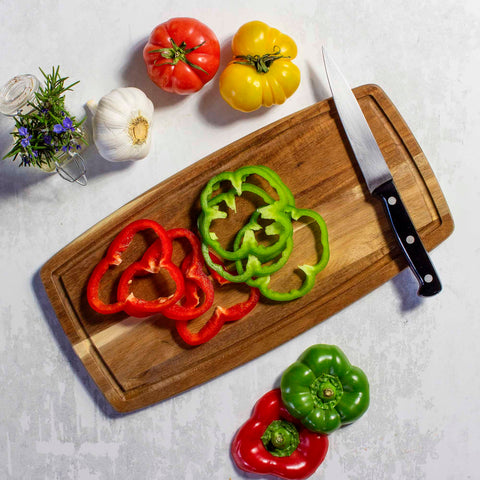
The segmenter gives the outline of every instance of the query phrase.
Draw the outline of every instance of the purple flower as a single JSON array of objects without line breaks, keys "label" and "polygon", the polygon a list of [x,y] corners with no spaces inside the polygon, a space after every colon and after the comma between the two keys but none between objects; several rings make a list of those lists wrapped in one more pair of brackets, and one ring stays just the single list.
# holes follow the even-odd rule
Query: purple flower
[{"label": "purple flower", "polygon": [[68,146],[62,146],[61,149],[62,151],[67,152],[68,150]]},{"label": "purple flower", "polygon": [[38,151],[34,150],[33,152],[33,156],[37,158],[38,158]]},{"label": "purple flower", "polygon": [[25,137],[28,136],[28,131],[26,127],[20,127],[18,130],[18,131],[20,135]]},{"label": "purple flower", "polygon": [[65,131],[64,127],[60,124],[55,124],[53,128],[53,132],[56,133],[63,133]]},{"label": "purple flower", "polygon": [[25,148],[30,145],[30,141],[31,135],[29,136],[25,136],[21,141],[21,146]]},{"label": "purple flower", "polygon": [[73,127],[73,123],[72,120],[68,117],[67,117],[63,120],[62,124],[65,130],[69,130],[73,132],[76,129]]},{"label": "purple flower", "polygon": [[45,144],[47,145],[51,145],[51,140],[52,140],[51,136],[47,135],[45,135],[43,139]]}]

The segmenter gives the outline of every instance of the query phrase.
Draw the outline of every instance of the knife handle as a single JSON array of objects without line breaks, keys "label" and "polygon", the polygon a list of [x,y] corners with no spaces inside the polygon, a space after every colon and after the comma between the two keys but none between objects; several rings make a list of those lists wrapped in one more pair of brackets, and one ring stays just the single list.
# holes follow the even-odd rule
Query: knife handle
[{"label": "knife handle", "polygon": [[432,264],[429,256],[415,228],[392,179],[377,187],[373,193],[381,198],[386,212],[398,242],[406,258],[411,269],[418,281],[420,286],[418,291],[418,295],[425,296],[432,296],[441,291],[442,286],[438,276]]}]

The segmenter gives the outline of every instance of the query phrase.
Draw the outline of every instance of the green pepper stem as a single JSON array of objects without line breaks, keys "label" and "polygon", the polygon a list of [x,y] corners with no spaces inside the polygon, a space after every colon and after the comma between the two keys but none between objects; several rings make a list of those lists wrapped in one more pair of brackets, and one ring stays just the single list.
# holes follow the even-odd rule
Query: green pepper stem
[{"label": "green pepper stem", "polygon": [[279,46],[274,46],[273,53],[265,54],[261,56],[259,55],[241,55],[235,56],[235,59],[244,60],[242,61],[235,61],[236,64],[249,65],[254,67],[258,73],[268,73],[270,67],[274,61],[283,58],[290,58],[289,56],[285,56],[280,54],[281,50]]},{"label": "green pepper stem", "polygon": [[272,445],[276,448],[284,448],[287,444],[288,446],[289,440],[288,435],[285,437],[282,433],[278,432],[276,432],[272,437],[271,441]]},{"label": "green pepper stem", "polygon": [[323,391],[323,396],[326,398],[330,398],[334,396],[334,391],[330,388],[325,388]]},{"label": "green pepper stem", "polygon": [[334,407],[340,400],[343,394],[343,388],[340,380],[336,375],[322,374],[315,379],[315,381],[309,386],[316,406],[322,409],[326,409]]},{"label": "green pepper stem", "polygon": [[263,444],[268,452],[274,456],[281,457],[290,456],[297,448],[300,442],[298,430],[293,423],[283,420],[274,420],[267,428],[261,438]]}]

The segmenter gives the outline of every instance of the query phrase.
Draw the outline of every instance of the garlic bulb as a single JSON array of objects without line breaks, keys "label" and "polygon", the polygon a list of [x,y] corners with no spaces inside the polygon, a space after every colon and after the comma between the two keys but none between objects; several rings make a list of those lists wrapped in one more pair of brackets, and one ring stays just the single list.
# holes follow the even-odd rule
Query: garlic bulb
[{"label": "garlic bulb", "polygon": [[134,87],[116,88],[101,99],[97,105],[92,101],[86,102],[93,115],[93,138],[99,153],[107,160],[115,162],[144,159],[150,150],[152,121],[154,107],[150,99],[140,90]]}]

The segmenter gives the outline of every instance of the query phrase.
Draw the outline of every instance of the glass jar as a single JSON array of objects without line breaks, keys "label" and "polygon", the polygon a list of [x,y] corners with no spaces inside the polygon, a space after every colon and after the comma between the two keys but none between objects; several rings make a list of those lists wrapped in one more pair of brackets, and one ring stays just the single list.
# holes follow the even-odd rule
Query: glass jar
[{"label": "glass jar", "polygon": [[34,109],[31,105],[35,99],[35,93],[39,90],[40,84],[39,80],[34,75],[26,74],[13,77],[0,89],[0,112],[7,116],[14,116],[16,115],[29,113]]}]

